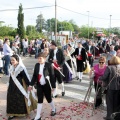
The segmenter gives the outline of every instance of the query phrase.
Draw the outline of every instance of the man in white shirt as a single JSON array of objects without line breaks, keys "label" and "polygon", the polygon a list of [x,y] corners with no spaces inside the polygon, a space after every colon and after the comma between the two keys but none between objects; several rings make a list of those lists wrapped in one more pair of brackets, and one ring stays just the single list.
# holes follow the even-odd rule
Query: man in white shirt
[{"label": "man in white shirt", "polygon": [[9,70],[10,60],[10,56],[12,56],[13,52],[9,46],[9,39],[7,38],[5,38],[3,46],[4,60],[4,73],[5,75],[9,75],[9,71],[8,68]]},{"label": "man in white shirt", "polygon": [[[61,85],[62,91],[62,96],[66,95],[65,94],[65,91],[64,86],[63,77],[59,71],[63,72],[62,71],[62,70],[65,60],[65,56],[64,58],[63,51],[61,49],[57,48],[57,44],[53,41],[51,43],[51,49],[48,60],[49,62],[57,65],[57,69],[54,69],[55,75],[56,84],[57,82]],[[56,93],[52,96],[57,97],[57,90],[56,88]]]}]

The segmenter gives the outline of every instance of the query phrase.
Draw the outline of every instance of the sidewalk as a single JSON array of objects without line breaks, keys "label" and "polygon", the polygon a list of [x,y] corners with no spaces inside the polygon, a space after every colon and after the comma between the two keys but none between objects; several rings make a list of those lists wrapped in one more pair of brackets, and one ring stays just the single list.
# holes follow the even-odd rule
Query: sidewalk
[{"label": "sidewalk", "polygon": [[[42,120],[103,120],[103,116],[105,116],[105,112],[99,109],[94,112],[96,113],[92,116],[91,117],[92,109],[92,104],[88,105],[81,102],[81,104],[79,101],[75,100],[76,101],[67,100],[63,99],[60,95],[58,98],[54,98],[55,105],[57,110],[57,112],[56,116],[52,117],[50,115],[50,110],[51,112],[49,104],[48,105],[46,101],[44,101],[42,112]],[[2,77],[0,80],[0,120],[7,120],[6,111],[6,100],[7,88],[7,84],[6,84],[8,80],[7,81],[8,77],[6,80],[6,77]],[[35,117],[35,111],[33,111],[29,116],[25,117],[21,117],[13,119],[14,120],[30,120]]]}]

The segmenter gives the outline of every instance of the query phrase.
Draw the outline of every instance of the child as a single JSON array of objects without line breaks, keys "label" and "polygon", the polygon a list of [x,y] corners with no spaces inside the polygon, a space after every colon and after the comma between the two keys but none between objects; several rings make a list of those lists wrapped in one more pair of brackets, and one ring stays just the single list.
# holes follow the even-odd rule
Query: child
[{"label": "child", "polygon": [[54,71],[50,63],[44,62],[46,61],[46,57],[45,54],[41,53],[39,53],[38,56],[38,64],[37,62],[34,68],[34,71],[31,83],[29,84],[32,86],[29,86],[29,90],[31,90],[33,85],[34,85],[36,81],[37,85],[37,94],[38,98],[37,111],[36,117],[33,119],[31,120],[41,120],[41,115],[40,117],[42,107],[43,99],[44,95],[45,96],[48,103],[50,103],[51,107],[52,107],[51,116],[54,116],[56,113],[56,111],[54,103],[51,96],[51,91],[53,91],[55,87],[55,84]]}]

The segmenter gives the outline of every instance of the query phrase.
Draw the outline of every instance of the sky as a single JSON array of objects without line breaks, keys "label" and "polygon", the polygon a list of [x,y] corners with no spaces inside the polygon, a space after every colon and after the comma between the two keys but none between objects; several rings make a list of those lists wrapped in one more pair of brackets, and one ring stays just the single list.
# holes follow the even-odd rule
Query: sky
[{"label": "sky", "polygon": [[[72,19],[78,26],[87,25],[89,24],[89,26],[94,27],[109,28],[110,26],[110,14],[111,16],[111,27],[120,27],[120,12],[119,8],[120,4],[120,0],[56,0],[57,2],[57,18],[60,22],[61,21],[67,20],[68,21]],[[23,7],[24,8],[39,7],[43,7],[43,8],[32,9],[28,10],[23,10],[24,16],[24,24],[25,26],[30,25],[36,25],[36,21],[37,17],[40,13],[42,13],[45,20],[56,17],[55,16],[55,9],[54,4],[55,6],[55,0],[0,0],[0,20],[6,22],[3,24],[8,25],[13,27],[17,27],[17,20],[18,10],[14,11],[1,11],[1,10],[12,9],[18,9],[21,2]],[[51,7],[45,7],[46,6],[53,6]]]}]

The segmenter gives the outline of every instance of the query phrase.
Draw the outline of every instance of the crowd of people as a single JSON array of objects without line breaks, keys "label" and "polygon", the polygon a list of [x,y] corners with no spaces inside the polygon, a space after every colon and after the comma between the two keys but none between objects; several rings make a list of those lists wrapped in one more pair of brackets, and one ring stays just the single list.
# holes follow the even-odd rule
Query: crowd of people
[{"label": "crowd of people", "polygon": [[[94,71],[94,85],[96,93],[98,93],[98,90],[101,91],[103,86],[107,89],[106,95],[107,113],[105,120],[110,120],[111,114],[120,110],[120,104],[119,100],[120,96],[120,72],[119,74],[120,68],[120,40],[116,38],[108,39],[110,38],[102,38],[97,41],[90,40],[82,38],[76,38],[74,39],[70,38],[66,43],[64,38],[59,47],[55,41],[49,41],[45,39],[37,39],[28,41],[28,39],[23,39],[21,45],[19,37],[16,37],[15,40],[10,42],[9,39],[5,38],[4,43],[0,42],[0,52],[1,50],[0,58],[3,63],[0,67],[0,72],[4,72],[5,75],[10,75],[10,79],[9,84],[7,96],[7,113],[10,119],[14,118],[14,116],[22,116],[28,114],[32,110],[37,109],[36,117],[32,120],[41,120],[41,114],[40,116],[43,101],[43,97],[45,96],[52,109],[51,116],[54,116],[56,113],[56,109],[52,97],[57,97],[58,93],[58,84],[61,89],[61,95],[64,96],[65,94],[65,90],[64,83],[68,83],[75,79],[79,80],[81,83],[83,78],[83,74],[89,65],[91,69],[90,77]],[[30,57],[34,54],[35,58],[38,58],[38,63],[35,64],[32,80],[29,76],[25,67],[21,61],[19,56],[22,55],[25,57],[29,55]],[[96,110],[102,103],[102,96],[96,98],[95,106]],[[34,93],[32,90],[36,83],[38,102],[30,99],[35,99]],[[95,58],[98,58],[99,64],[93,65]],[[32,96],[29,100],[28,94],[32,91]],[[34,104],[30,103],[30,101],[34,101]],[[9,68],[11,62],[12,65]],[[26,92],[28,88],[28,93]],[[31,107],[33,109],[28,109]]]}]

